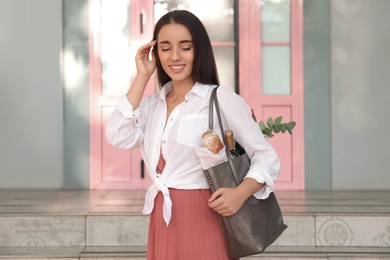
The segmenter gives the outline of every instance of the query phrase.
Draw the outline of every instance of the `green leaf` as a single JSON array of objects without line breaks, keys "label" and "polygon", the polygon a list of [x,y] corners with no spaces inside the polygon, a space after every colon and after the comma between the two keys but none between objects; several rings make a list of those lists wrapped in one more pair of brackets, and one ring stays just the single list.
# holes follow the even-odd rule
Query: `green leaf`
[{"label": "green leaf", "polygon": [[285,124],[281,124],[280,129],[282,133],[285,133],[287,130],[287,125]]},{"label": "green leaf", "polygon": [[273,135],[272,134],[272,130],[268,128],[266,128],[262,131],[264,135],[268,137],[272,137]]},{"label": "green leaf", "polygon": [[292,130],[296,125],[296,122],[292,121],[288,123],[287,124],[288,129]]},{"label": "green leaf", "polygon": [[266,127],[263,121],[260,121],[259,124],[260,129],[263,131],[265,128],[266,130]]},{"label": "green leaf", "polygon": [[279,133],[280,131],[280,125],[275,125],[277,124],[273,125],[273,129],[275,133]]},{"label": "green leaf", "polygon": [[281,117],[277,117],[274,121],[274,124],[280,125],[282,120],[282,116],[279,116]]},{"label": "green leaf", "polygon": [[267,125],[270,126],[268,127],[272,129],[272,127],[274,123],[273,124],[273,120],[274,119],[270,118],[267,120]]}]

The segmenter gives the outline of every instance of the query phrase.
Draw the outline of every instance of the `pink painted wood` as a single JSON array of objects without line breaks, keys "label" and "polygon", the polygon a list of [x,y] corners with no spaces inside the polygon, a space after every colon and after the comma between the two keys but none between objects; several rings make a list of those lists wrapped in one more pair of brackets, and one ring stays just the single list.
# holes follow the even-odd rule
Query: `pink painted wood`
[{"label": "pink painted wood", "polygon": [[[102,92],[101,70],[100,21],[100,0],[89,0],[89,41],[90,63],[90,85],[89,89],[90,115],[90,189],[142,189],[147,187],[151,184],[151,180],[148,175],[145,168],[145,177],[141,178],[141,155],[139,149],[129,150],[117,150],[108,145],[104,136],[104,128],[106,120],[110,117],[120,97],[121,96],[104,96]],[[146,17],[152,17],[153,5],[151,1],[138,1],[130,1],[130,24],[132,25],[130,34],[137,40],[130,43],[132,48],[138,49],[138,45],[151,40],[151,30],[153,27],[153,22],[148,19],[143,19],[143,32],[141,33],[139,29],[141,25],[139,17],[141,13]],[[148,85],[144,95],[150,94],[154,92],[154,80],[151,80],[151,84]]]},{"label": "pink painted wood", "polygon": [[[287,134],[281,135],[277,135],[268,141],[274,146],[281,158],[282,162],[281,174],[275,186],[278,189],[286,189],[297,190],[304,189],[304,155],[303,122],[303,70],[302,33],[303,29],[302,0],[291,0],[291,42],[268,42],[262,44],[261,37],[261,5],[259,0],[249,0],[247,1],[239,1],[239,58],[239,92],[247,102],[254,110],[258,120],[266,121],[270,117],[275,118],[279,116],[283,116],[283,122],[296,121],[297,125],[294,130],[292,136]],[[262,92],[262,78],[261,67],[262,55],[261,46],[291,46],[291,95],[264,95]]]}]

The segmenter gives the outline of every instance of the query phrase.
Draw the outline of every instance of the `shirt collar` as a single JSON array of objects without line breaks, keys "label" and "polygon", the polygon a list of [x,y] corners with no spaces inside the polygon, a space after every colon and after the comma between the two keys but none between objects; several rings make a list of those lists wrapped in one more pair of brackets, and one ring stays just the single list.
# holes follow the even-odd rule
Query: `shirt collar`
[{"label": "shirt collar", "polygon": [[172,86],[172,82],[171,81],[167,83],[162,87],[159,97],[159,99],[164,100],[166,100],[166,96],[171,90]]},{"label": "shirt collar", "polygon": [[195,84],[189,93],[193,92],[195,94],[201,97],[202,98],[203,98],[207,95],[209,87],[208,85],[203,84],[196,82]]},{"label": "shirt collar", "polygon": [[[192,88],[188,93],[193,93],[197,95],[202,98],[206,97],[206,96],[208,92],[209,86],[198,82],[196,82]],[[171,90],[172,86],[172,82],[170,81],[164,85],[160,93],[159,98],[159,99],[164,100],[166,100],[166,96]]]}]

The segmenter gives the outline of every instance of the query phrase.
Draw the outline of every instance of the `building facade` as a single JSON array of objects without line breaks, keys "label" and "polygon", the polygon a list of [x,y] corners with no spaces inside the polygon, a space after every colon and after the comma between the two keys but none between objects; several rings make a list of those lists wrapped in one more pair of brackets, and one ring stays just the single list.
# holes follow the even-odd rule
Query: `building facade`
[{"label": "building facade", "polygon": [[[208,28],[216,55],[222,68],[221,80],[234,87],[263,118],[282,114],[285,119],[297,121],[297,135],[274,141],[279,153],[288,150],[282,163],[290,167],[282,171],[280,189],[333,190],[390,190],[390,177],[387,171],[390,152],[390,139],[386,133],[390,123],[390,113],[386,105],[390,94],[388,69],[390,65],[390,2],[386,0],[238,0],[233,1],[213,1],[225,6],[224,19],[211,20]],[[133,46],[148,41],[155,19],[163,12],[161,6],[169,7],[170,2],[192,2],[188,1],[116,1],[116,6],[110,6],[110,1],[86,0],[35,0],[0,0],[0,144],[0,189],[70,189],[113,188],[109,186],[96,185],[95,180],[107,178],[108,182],[119,182],[118,176],[101,174],[112,170],[110,162],[119,156],[129,160],[124,167],[130,172],[138,171],[142,168],[138,154],[113,154],[104,144],[102,126],[121,91],[112,94],[112,86],[126,86],[132,75]],[[110,50],[122,48],[129,62],[121,63],[122,70],[106,69],[118,65],[106,57],[116,57]],[[115,26],[114,21],[125,24],[123,39],[117,39],[115,34],[103,25]],[[217,10],[218,6],[200,6],[199,15],[207,13],[206,9]],[[248,75],[241,71],[242,67],[258,70]],[[266,104],[270,107],[280,106],[277,110],[269,110],[257,104]],[[144,188],[148,182],[141,181],[136,188]],[[115,20],[108,15],[110,11],[119,16]],[[124,9],[127,16],[121,20],[119,15]],[[129,46],[119,45],[128,40]],[[275,25],[280,17],[284,22]],[[272,84],[282,78],[279,85]],[[110,78],[118,80],[110,84]],[[220,29],[227,25],[226,31]],[[277,33],[271,34],[276,27]],[[156,91],[152,85],[150,91]],[[120,185],[116,188],[128,188]]]}]

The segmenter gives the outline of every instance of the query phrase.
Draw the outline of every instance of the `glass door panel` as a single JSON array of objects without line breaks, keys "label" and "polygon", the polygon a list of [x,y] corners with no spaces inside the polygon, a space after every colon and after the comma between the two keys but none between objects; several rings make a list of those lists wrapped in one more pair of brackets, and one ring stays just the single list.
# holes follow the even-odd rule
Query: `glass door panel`
[{"label": "glass door panel", "polygon": [[262,0],[261,3],[262,30],[262,38],[263,42],[290,42],[290,0]]},{"label": "glass door panel", "polygon": [[207,31],[212,42],[234,42],[235,38],[234,23],[235,23],[234,10],[234,0],[160,0],[155,0],[155,13],[154,18],[156,23],[160,17],[170,11],[177,10],[187,10],[191,12],[201,20]]},{"label": "glass door panel", "polygon": [[290,46],[264,46],[262,49],[262,93],[265,95],[287,95],[291,94],[291,80],[290,51]]},{"label": "glass door panel", "polygon": [[234,59],[235,55],[235,50],[234,48],[229,46],[225,47],[221,46],[214,46],[213,49],[216,61],[216,63],[221,84],[225,84],[233,88],[236,86],[235,66],[236,67],[235,63],[231,60]]},{"label": "glass door panel", "polygon": [[267,95],[289,95],[291,92],[291,52],[290,48],[291,44],[291,35],[290,31],[291,25],[291,21],[290,0],[262,0],[260,12],[261,22],[260,28],[261,32],[262,60],[261,59],[262,75],[262,94]]},{"label": "glass door panel", "polygon": [[105,96],[117,96],[125,94],[130,86],[131,74],[130,72],[133,68],[133,58],[131,55],[129,43],[130,27],[130,13],[129,0],[117,0],[113,1],[107,0],[101,0],[101,39],[101,64],[102,94]]},{"label": "glass door panel", "polygon": [[154,18],[156,23],[159,18],[168,12],[174,10],[187,10],[193,13],[201,20],[207,31],[211,40],[217,65],[221,85],[222,83],[238,90],[237,84],[236,69],[237,64],[236,59],[236,44],[235,40],[236,36],[235,27],[235,19],[234,0],[154,0],[154,9],[155,13]]}]

